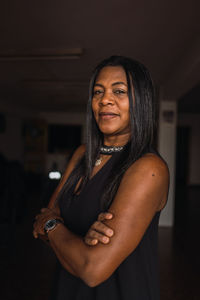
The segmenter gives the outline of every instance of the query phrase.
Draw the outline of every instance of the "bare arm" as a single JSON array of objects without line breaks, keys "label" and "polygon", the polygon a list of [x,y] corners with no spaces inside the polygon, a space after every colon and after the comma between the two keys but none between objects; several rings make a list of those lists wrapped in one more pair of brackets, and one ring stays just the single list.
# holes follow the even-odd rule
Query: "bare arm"
[{"label": "bare arm", "polygon": [[108,278],[120,264],[137,246],[141,240],[154,215],[158,210],[162,209],[166,202],[168,190],[168,170],[164,163],[157,157],[153,155],[146,155],[131,166],[124,175],[116,196],[109,210],[114,214],[114,218],[105,222],[114,230],[115,234],[108,245],[99,244],[94,247],[87,246],[82,239],[71,232],[62,224],[58,225],[55,230],[49,233],[49,238],[51,245],[64,268],[73,270],[74,274],[82,279],[90,286],[96,286]]}]

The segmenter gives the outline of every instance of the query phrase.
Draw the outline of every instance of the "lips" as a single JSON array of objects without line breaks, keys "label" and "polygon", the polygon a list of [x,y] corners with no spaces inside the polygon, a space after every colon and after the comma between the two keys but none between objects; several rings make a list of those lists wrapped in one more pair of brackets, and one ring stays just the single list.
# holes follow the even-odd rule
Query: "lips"
[{"label": "lips", "polygon": [[100,111],[99,116],[119,116],[119,114],[112,112],[101,112]]},{"label": "lips", "polygon": [[114,118],[120,115],[112,112],[100,112],[99,115],[100,118],[105,120]]}]

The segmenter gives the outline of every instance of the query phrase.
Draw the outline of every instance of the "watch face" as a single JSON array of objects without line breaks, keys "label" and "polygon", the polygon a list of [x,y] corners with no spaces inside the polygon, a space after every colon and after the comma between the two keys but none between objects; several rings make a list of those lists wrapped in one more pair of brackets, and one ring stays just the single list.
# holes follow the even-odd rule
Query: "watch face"
[{"label": "watch face", "polygon": [[45,230],[47,230],[48,231],[53,229],[56,225],[56,223],[57,223],[55,219],[53,219],[48,221],[47,221],[45,225]]}]

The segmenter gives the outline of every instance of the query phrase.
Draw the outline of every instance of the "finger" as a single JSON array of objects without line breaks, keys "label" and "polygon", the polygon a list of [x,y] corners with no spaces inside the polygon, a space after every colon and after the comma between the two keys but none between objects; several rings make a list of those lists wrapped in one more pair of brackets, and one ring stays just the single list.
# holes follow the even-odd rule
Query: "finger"
[{"label": "finger", "polygon": [[35,230],[37,226],[37,222],[34,222],[33,225],[34,230]]},{"label": "finger", "polygon": [[94,239],[96,239],[100,242],[104,244],[110,243],[108,242],[110,241],[109,237],[106,236],[94,230],[90,230],[87,234],[87,238]]},{"label": "finger", "polygon": [[34,232],[38,234],[44,235],[44,228],[43,224],[38,221],[36,221],[33,225],[33,232]]},{"label": "finger", "polygon": [[109,227],[103,223],[99,221],[96,221],[92,226],[91,228],[100,233],[108,237],[112,237],[114,233],[114,231]]},{"label": "finger", "polygon": [[33,231],[33,236],[34,238],[38,238],[38,235],[36,231]]},{"label": "finger", "polygon": [[98,217],[98,220],[101,221],[108,220],[113,218],[113,214],[108,212],[103,212],[105,213],[100,213]]},{"label": "finger", "polygon": [[98,240],[97,239],[93,239],[86,237],[84,240],[87,245],[92,246],[97,245],[98,244]]},{"label": "finger", "polygon": [[34,227],[33,234],[35,237],[36,235],[36,238],[40,236],[38,235],[45,235],[45,233],[43,229],[44,228],[37,227],[35,229]]}]

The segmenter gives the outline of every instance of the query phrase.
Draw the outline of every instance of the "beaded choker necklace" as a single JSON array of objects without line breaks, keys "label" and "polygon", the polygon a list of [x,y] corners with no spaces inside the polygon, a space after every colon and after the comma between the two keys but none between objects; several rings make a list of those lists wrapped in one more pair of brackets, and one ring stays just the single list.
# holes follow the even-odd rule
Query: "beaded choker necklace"
[{"label": "beaded choker necklace", "polygon": [[122,151],[124,148],[124,146],[107,146],[103,145],[105,146],[100,147],[100,154],[108,155],[112,155],[114,153]]}]

